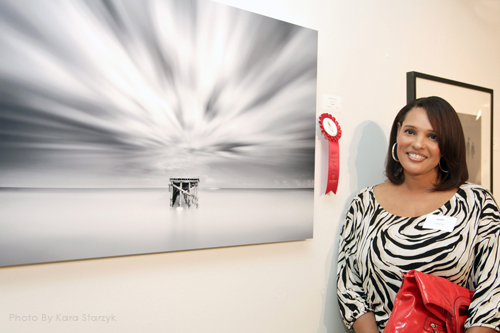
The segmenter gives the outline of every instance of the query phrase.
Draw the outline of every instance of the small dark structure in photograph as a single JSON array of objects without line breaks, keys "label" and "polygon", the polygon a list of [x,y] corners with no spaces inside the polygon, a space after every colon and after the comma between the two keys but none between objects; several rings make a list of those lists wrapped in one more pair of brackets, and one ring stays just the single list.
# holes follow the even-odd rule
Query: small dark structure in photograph
[{"label": "small dark structure in photograph", "polygon": [[185,206],[190,207],[194,204],[198,209],[198,190],[199,178],[170,178],[169,190],[170,194],[170,207],[174,207],[174,205],[178,207]]}]

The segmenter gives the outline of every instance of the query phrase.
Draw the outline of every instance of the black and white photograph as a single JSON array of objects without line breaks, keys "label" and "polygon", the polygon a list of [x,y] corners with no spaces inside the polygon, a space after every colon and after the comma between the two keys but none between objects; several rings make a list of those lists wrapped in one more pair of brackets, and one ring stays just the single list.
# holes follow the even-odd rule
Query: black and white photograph
[{"label": "black and white photograph", "polygon": [[208,0],[0,0],[0,266],[8,266],[300,240],[312,238],[318,35],[317,31]]},{"label": "black and white photograph", "polygon": [[477,184],[482,184],[481,175],[481,162],[482,158],[481,153],[481,118],[473,115],[457,113],[462,125],[463,129],[466,134],[465,138],[466,146],[466,158],[469,175],[469,180],[467,181]]}]

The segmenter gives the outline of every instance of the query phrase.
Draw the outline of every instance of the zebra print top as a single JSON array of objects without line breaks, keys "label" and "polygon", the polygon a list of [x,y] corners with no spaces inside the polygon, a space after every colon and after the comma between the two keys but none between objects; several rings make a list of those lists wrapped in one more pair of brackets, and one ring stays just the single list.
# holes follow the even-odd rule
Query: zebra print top
[{"label": "zebra print top", "polygon": [[497,205],[491,194],[484,188],[478,185],[467,183],[460,187],[455,195],[443,206],[430,214],[450,216],[458,219],[453,231],[449,232],[422,228],[427,215],[419,217],[401,217],[390,214],[379,205],[374,195],[373,186],[364,189],[354,198],[347,213],[345,222],[341,232],[337,272],[337,289],[340,312],[346,326],[351,329],[355,320],[366,312],[374,312],[380,332],[382,332],[390,315],[395,296],[402,282],[402,274],[414,269],[446,278],[475,292],[469,311],[465,329],[474,326],[484,326],[500,331],[500,217]]}]

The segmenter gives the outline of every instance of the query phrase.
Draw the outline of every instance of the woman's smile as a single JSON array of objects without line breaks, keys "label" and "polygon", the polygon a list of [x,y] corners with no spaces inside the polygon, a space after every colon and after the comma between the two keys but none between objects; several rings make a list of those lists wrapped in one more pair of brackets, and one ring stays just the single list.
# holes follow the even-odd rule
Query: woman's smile
[{"label": "woman's smile", "polygon": [[407,153],[407,154],[411,160],[417,161],[421,161],[427,158],[428,157],[415,153]]}]

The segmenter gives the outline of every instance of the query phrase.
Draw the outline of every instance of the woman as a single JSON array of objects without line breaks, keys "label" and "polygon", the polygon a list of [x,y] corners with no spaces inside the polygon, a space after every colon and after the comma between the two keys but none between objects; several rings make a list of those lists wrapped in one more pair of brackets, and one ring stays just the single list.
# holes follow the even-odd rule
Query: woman
[{"label": "woman", "polygon": [[[357,333],[371,332],[375,333],[382,332],[391,312],[395,296],[402,282],[402,274],[413,269],[445,278],[475,292],[465,326],[467,333],[487,333],[500,331],[500,214],[495,201],[491,194],[481,186],[467,183],[468,176],[464,135],[458,116],[450,104],[440,97],[429,97],[415,100],[403,108],[395,118],[391,132],[386,167],[387,182],[362,190],[352,201],[341,233],[338,264],[338,297],[341,314],[346,325]],[[444,225],[434,223],[430,215],[446,216]]]}]

